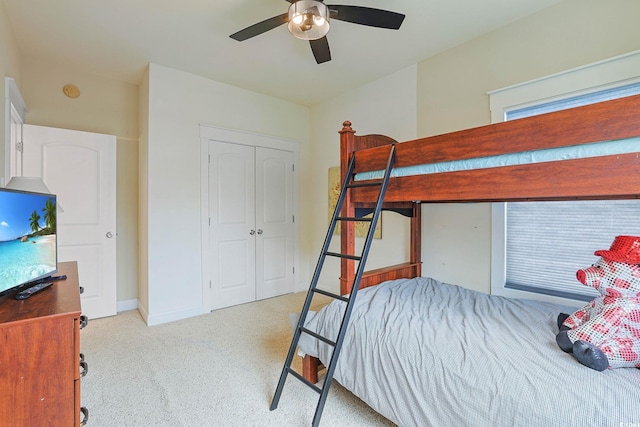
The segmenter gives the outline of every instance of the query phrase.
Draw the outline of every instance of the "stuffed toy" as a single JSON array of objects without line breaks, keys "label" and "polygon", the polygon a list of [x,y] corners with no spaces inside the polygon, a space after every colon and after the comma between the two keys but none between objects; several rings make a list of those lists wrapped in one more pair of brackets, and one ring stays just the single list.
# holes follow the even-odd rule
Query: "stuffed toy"
[{"label": "stuffed toy", "polygon": [[595,255],[600,257],[594,265],[577,272],[577,279],[583,284],[597,289],[601,295],[579,310],[570,315],[562,313],[558,316],[559,332],[556,337],[556,342],[562,350],[573,355],[580,363],[597,371],[603,371],[608,368],[640,367],[640,237],[632,236],[617,236],[609,250],[596,250]]}]

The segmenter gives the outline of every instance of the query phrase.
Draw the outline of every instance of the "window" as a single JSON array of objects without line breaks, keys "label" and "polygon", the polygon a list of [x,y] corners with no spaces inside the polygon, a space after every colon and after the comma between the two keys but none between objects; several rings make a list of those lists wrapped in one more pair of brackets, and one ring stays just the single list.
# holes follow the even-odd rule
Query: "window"
[{"label": "window", "polygon": [[[579,306],[596,296],[597,292],[580,284],[575,277],[576,271],[595,262],[594,250],[608,248],[617,234],[640,235],[640,200],[620,200],[616,201],[525,202],[519,203],[502,203],[493,205],[492,244],[492,293],[507,296],[539,299]],[[579,106],[640,93],[640,76],[631,67],[640,63],[640,55],[636,52],[628,55],[519,86],[491,93],[493,119],[511,120]],[[539,100],[540,93],[546,93],[546,98]],[[629,72],[637,74],[630,79]],[[593,79],[586,78],[589,73]]]}]

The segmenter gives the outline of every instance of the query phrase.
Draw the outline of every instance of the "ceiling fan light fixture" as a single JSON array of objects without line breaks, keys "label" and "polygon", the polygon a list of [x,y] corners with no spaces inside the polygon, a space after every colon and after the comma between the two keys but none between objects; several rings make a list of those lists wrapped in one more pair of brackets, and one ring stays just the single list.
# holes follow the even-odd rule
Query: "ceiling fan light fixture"
[{"label": "ceiling fan light fixture", "polygon": [[298,13],[291,18],[291,22],[295,25],[300,26],[304,21],[304,17],[303,15]]},{"label": "ceiling fan light fixture", "polygon": [[316,40],[325,36],[328,32],[330,28],[329,19],[329,8],[323,2],[314,0],[300,0],[291,4],[288,11],[289,20],[288,25],[288,29],[291,34],[299,39],[308,40]]}]

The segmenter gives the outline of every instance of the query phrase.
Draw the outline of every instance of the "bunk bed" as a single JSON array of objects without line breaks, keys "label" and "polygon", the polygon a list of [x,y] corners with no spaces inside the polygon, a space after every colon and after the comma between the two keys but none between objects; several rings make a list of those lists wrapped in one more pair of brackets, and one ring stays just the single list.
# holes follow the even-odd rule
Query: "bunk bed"
[{"label": "bunk bed", "polygon": [[[398,425],[546,425],[640,425],[640,369],[614,369],[600,373],[584,367],[555,345],[558,312],[572,312],[570,308],[550,303],[511,299],[480,293],[423,277],[421,258],[421,203],[617,199],[640,198],[640,95],[567,110],[399,143],[384,135],[357,136],[347,121],[340,132],[341,171],[344,177],[350,157],[356,154],[356,180],[374,179],[385,166],[390,144],[396,144],[396,160],[385,198],[385,208],[411,217],[409,262],[374,270],[364,273],[334,378],[366,403]],[[303,357],[303,376],[313,383],[318,382],[318,370],[330,357],[332,348],[311,337],[302,338],[298,346]],[[336,301],[307,317],[306,327],[324,336],[336,336],[344,302]],[[378,190],[363,187],[353,189],[347,196],[342,216],[362,215],[373,207]],[[355,238],[353,221],[341,223],[341,253],[354,254]],[[341,262],[340,292],[347,295],[354,276],[354,261],[344,258]]]}]

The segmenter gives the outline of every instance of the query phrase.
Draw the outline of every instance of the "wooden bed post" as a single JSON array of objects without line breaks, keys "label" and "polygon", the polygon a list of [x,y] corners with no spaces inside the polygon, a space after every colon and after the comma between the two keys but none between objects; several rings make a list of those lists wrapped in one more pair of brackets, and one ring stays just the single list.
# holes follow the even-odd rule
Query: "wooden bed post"
[{"label": "wooden bed post", "polygon": [[410,223],[410,263],[414,266],[416,278],[417,277],[421,276],[421,206],[421,202],[413,202],[413,211]]},{"label": "wooden bed post", "polygon": [[[355,132],[351,127],[351,122],[345,121],[342,128],[339,132],[340,136],[340,157],[341,171],[340,169],[341,182],[345,179],[350,159],[354,149]],[[353,255],[355,252],[355,223],[351,221],[341,221],[341,253]],[[341,259],[341,265],[340,288],[340,294],[343,295],[350,293],[355,276],[353,260]],[[352,204],[350,192],[346,192],[346,197],[341,216],[350,217],[355,216],[355,209]]]},{"label": "wooden bed post", "polygon": [[309,355],[305,355],[303,358],[302,363],[303,377],[305,378],[313,384],[316,384],[318,381],[318,373],[320,366],[320,362],[318,358],[313,357]]},{"label": "wooden bed post", "polygon": [[[342,128],[339,132],[340,136],[340,183],[343,182],[347,172],[351,155],[354,150],[354,140],[355,132],[351,127],[351,122],[345,121]],[[351,221],[340,221],[341,243],[341,253],[354,255],[355,250],[355,223]],[[350,293],[355,276],[354,260],[341,259],[340,294],[343,295]],[[319,359],[308,355],[304,355],[302,363],[303,377],[314,384],[318,382],[318,371],[321,365]],[[346,199],[340,216],[355,216],[355,210],[352,205],[350,191],[345,194]]]}]

